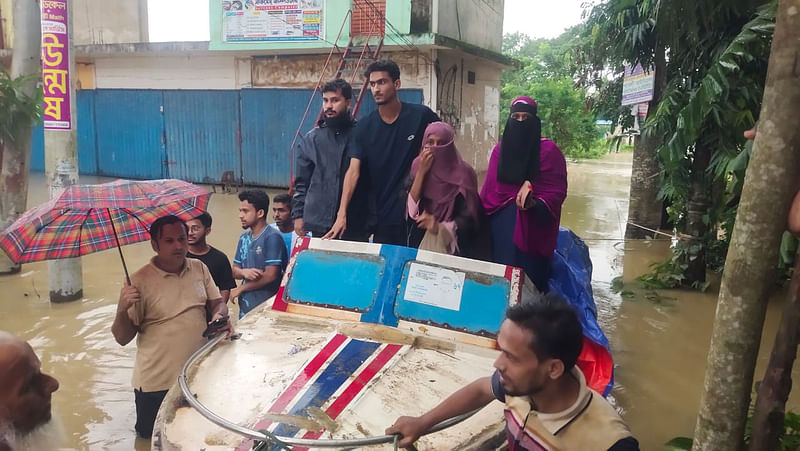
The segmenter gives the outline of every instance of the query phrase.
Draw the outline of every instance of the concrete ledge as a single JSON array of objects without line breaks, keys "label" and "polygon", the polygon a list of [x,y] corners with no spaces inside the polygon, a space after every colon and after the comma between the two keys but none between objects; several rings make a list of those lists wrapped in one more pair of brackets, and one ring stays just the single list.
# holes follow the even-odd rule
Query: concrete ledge
[{"label": "concrete ledge", "polygon": [[209,41],[197,41],[195,42],[164,42],[130,43],[108,44],[98,44],[80,45],[74,46],[78,56],[89,56],[104,55],[123,54],[146,53],[151,54],[168,53],[166,54],[177,53],[209,52]]},{"label": "concrete ledge", "polygon": [[434,39],[435,45],[447,48],[459,50],[472,55],[492,61],[506,67],[519,67],[523,64],[518,60],[509,57],[502,54],[470,44],[440,34],[436,34]]}]

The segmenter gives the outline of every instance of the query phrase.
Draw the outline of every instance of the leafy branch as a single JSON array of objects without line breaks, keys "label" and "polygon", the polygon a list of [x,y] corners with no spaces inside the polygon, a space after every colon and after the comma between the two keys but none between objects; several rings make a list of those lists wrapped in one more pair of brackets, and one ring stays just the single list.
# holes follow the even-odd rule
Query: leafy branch
[{"label": "leafy branch", "polygon": [[34,96],[30,96],[25,93],[25,85],[37,82],[36,76],[23,76],[12,79],[8,73],[0,70],[0,141],[16,145],[20,139],[28,138],[19,134],[29,134],[32,126],[41,120],[42,112],[42,89],[37,89]]}]

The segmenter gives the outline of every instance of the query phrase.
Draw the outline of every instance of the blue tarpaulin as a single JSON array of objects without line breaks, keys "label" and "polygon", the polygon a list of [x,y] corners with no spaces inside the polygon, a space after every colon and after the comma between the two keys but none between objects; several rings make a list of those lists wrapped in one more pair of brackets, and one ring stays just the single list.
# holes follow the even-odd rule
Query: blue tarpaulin
[{"label": "blue tarpaulin", "polygon": [[588,385],[605,396],[609,393],[613,385],[613,364],[608,341],[597,321],[597,309],[593,298],[591,282],[592,272],[592,264],[586,244],[570,230],[562,227],[559,231],[557,248],[552,261],[551,279],[549,281],[550,290],[562,296],[578,311],[584,334],[584,346],[578,361],[578,365],[586,377]]}]

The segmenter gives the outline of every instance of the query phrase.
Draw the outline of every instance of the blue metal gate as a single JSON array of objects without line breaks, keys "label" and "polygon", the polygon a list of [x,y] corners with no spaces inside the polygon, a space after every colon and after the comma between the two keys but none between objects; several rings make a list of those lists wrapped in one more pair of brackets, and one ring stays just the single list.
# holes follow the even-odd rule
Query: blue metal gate
[{"label": "blue metal gate", "polygon": [[[77,94],[77,139],[79,166],[79,173],[93,175],[97,173],[97,162],[94,102],[95,90],[79,90]],[[44,132],[42,122],[33,128],[31,161],[30,166],[32,171],[41,172],[45,171],[44,140]]]},{"label": "blue metal gate", "polygon": [[[241,95],[242,167],[243,181],[247,184],[278,187],[287,187],[289,182],[290,166],[290,146],[313,90],[305,89],[242,89]],[[312,128],[321,108],[321,94],[316,94],[304,125],[303,134]],[[398,96],[403,101],[411,103],[422,103],[424,93],[419,89],[399,90]],[[363,117],[377,108],[371,95],[367,94],[362,101],[359,117]]]},{"label": "blue metal gate", "polygon": [[97,136],[95,124],[95,90],[82,90],[77,92],[77,102],[76,106],[78,114],[77,142],[78,150],[78,160],[79,172],[83,174],[98,174],[98,158],[96,138]]},{"label": "blue metal gate", "polygon": [[103,175],[139,179],[157,179],[166,176],[163,164],[166,158],[164,136],[164,122],[162,112],[163,92],[159,90],[132,90],[102,89],[95,92],[95,113],[98,171],[99,175]]},{"label": "blue metal gate", "polygon": [[[296,131],[313,90],[303,89],[242,89],[241,94],[241,114],[243,179],[246,184],[279,187],[288,187],[291,160],[289,150]],[[305,124],[304,134],[314,126],[313,122],[321,107],[321,97],[316,95]]]},{"label": "blue metal gate", "polygon": [[30,167],[31,171],[44,172],[45,170],[44,141],[44,136],[43,123],[39,123],[33,128],[31,146],[31,156]]},{"label": "blue metal gate", "polygon": [[164,92],[164,123],[166,140],[167,176],[198,183],[212,183],[219,182],[224,171],[232,171],[238,180],[242,170],[239,140],[240,112],[238,91],[212,91],[177,90]]},{"label": "blue metal gate", "polygon": [[[82,174],[112,176],[137,179],[152,179],[170,177],[201,183],[218,182],[224,171],[231,171],[246,184],[279,187],[288,187],[290,170],[290,146],[312,91],[305,89],[184,90],[151,90],[100,89],[77,91],[79,169]],[[44,171],[44,143],[41,123],[33,131],[31,170]],[[303,134],[312,128],[321,107],[321,96],[316,93],[304,127]],[[423,103],[422,89],[405,89],[397,93],[403,102]],[[359,115],[363,117],[377,108],[369,93],[363,100]]]}]

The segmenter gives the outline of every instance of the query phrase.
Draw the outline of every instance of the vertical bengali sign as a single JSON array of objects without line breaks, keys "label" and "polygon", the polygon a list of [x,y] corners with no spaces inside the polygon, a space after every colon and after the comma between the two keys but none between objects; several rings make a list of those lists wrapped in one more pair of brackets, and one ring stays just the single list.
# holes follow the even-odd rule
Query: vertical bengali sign
[{"label": "vertical bengali sign", "polygon": [[621,105],[630,105],[642,103],[652,100],[654,91],[654,80],[655,70],[644,70],[641,65],[631,66],[626,64],[624,68],[624,74],[622,100]]},{"label": "vertical bengali sign", "polygon": [[229,43],[242,42],[277,41],[300,41],[321,40],[323,36],[322,24],[323,0],[221,0],[222,6],[222,40]]},{"label": "vertical bengali sign", "polygon": [[41,0],[41,6],[42,18],[41,22],[42,32],[42,75],[44,99],[43,110],[44,128],[54,130],[70,130],[72,126],[71,111],[69,60],[68,12],[67,0]]}]

